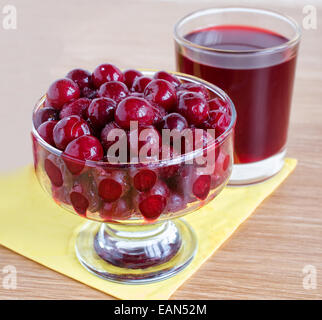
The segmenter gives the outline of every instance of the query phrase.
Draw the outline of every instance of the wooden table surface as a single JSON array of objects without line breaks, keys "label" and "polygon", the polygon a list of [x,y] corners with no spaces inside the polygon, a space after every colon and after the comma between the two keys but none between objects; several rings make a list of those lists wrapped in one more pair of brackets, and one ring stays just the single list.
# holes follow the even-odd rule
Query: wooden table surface
[{"label": "wooden table surface", "polygon": [[[322,21],[318,20],[318,30],[304,30],[297,70],[288,143],[288,156],[295,157],[300,161],[296,170],[271,197],[267,199],[224,245],[171,298],[180,299],[322,299],[322,123]],[[1,171],[9,171],[31,162],[31,147],[29,142],[30,116],[33,105],[54,79],[63,76],[69,70],[78,66],[90,69],[103,62],[111,62],[123,68],[154,68],[174,70],[174,58],[172,32],[174,23],[182,16],[196,9],[214,6],[212,1],[172,1],[126,0],[105,1],[71,0],[67,1],[11,0],[17,11],[17,30],[6,30],[0,26],[1,56],[0,75]],[[0,299],[110,299],[111,297],[39,265],[0,246]],[[271,8],[292,16],[301,24],[304,15],[302,10],[307,1],[242,1],[243,5]],[[18,274],[17,290],[7,290],[2,287],[3,267],[10,264],[16,267]],[[316,269],[317,289],[303,289],[303,268],[310,264]],[[309,1],[317,8],[318,19],[321,19],[322,1]],[[238,1],[223,1],[216,1],[216,6],[238,5]],[[0,0],[1,11],[6,3]]]}]

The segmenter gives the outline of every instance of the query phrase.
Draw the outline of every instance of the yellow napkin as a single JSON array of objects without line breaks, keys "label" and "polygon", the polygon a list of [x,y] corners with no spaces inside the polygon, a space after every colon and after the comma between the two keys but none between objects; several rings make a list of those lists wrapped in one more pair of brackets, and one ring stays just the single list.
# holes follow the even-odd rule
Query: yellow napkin
[{"label": "yellow napkin", "polygon": [[14,173],[0,178],[0,244],[41,264],[106,293],[122,299],[168,299],[178,287],[196,271],[220,246],[256,208],[265,198],[273,192],[292,171],[298,162],[294,159],[286,159],[284,169],[274,177],[262,183],[243,187],[226,187],[218,197],[206,206],[195,213],[189,215],[185,218],[193,227],[196,232],[199,242],[198,252],[189,267],[174,277],[157,283],[142,285],[128,285],[112,283],[94,276],[83,268],[78,261],[74,251],[75,231],[85,220],[75,215],[70,214],[56,205],[41,188],[30,166]]}]

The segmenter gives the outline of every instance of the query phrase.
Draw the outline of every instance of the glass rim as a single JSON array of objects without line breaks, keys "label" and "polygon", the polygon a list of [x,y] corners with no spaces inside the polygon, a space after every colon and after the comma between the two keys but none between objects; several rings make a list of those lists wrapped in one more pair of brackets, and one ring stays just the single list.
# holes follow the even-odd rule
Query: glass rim
[{"label": "glass rim", "polygon": [[[188,75],[183,73],[171,71],[166,71],[172,74],[178,76],[180,80],[184,80],[205,85],[207,89],[213,92],[230,105],[231,111],[231,117],[229,125],[221,135],[211,141],[207,146],[190,152],[171,159],[160,159],[148,162],[150,165],[167,166],[177,164],[194,159],[202,155],[206,151],[215,146],[222,144],[230,134],[233,129],[234,129],[237,117],[237,113],[234,104],[228,95],[220,88],[204,80],[191,75]],[[47,95],[43,95],[38,101],[34,107],[32,113],[32,134],[47,151],[61,157],[64,152],[46,142],[39,134],[34,125],[34,115],[36,111],[43,103]],[[64,154],[64,158],[71,160],[77,163],[84,164],[88,166],[100,166],[105,165],[116,166],[140,166],[143,162],[127,162],[113,163],[106,161],[81,160]],[[137,69],[146,74],[150,73],[151,75],[161,70],[147,69]]]},{"label": "glass rim", "polygon": [[[265,53],[265,54],[274,52],[279,51],[297,44],[300,40],[301,36],[301,29],[298,23],[291,17],[273,10],[261,9],[257,8],[245,7],[229,7],[215,8],[211,7],[213,8],[208,8],[194,11],[188,14],[183,17],[175,24],[174,29],[174,37],[175,41],[183,45],[194,48],[199,50],[218,53],[237,54],[261,54]],[[262,49],[240,50],[216,49],[196,44],[186,39],[179,34],[179,28],[183,25],[189,20],[202,15],[209,13],[234,12],[239,12],[250,12],[269,15],[282,20],[291,25],[295,33],[293,37],[283,44]]]}]

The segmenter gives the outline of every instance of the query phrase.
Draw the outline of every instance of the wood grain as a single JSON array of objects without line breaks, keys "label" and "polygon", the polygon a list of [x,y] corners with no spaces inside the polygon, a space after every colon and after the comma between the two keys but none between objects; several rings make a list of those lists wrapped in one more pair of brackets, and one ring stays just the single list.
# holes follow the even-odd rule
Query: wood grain
[{"label": "wood grain", "polygon": [[[322,156],[322,89],[322,52],[321,25],[318,20],[318,30],[304,30],[297,70],[287,154],[298,159],[299,163],[295,171],[279,189],[259,207],[256,211],[202,268],[173,295],[174,299],[322,299],[322,293]],[[172,30],[174,24],[179,18],[193,10],[214,5],[209,1],[121,1],[85,0],[55,1],[34,1],[12,0],[18,12],[18,29],[13,31],[0,30],[1,50],[0,55],[2,62],[0,68],[1,80],[0,93],[1,99],[0,118],[1,150],[9,150],[1,154],[1,169],[7,171],[31,162],[31,147],[29,143],[30,117],[31,108],[52,80],[65,74],[69,69],[79,66],[90,69],[104,61],[109,61],[123,67],[174,69]],[[112,299],[109,296],[43,267],[0,246],[0,284],[4,275],[1,271],[4,266],[10,264],[16,266],[18,273],[17,290],[6,290],[0,285],[0,299]],[[302,10],[306,1],[262,1],[260,6],[280,11],[293,17],[301,23],[303,16]],[[303,286],[303,267],[310,264],[317,268],[317,289],[305,290]],[[318,14],[322,11],[322,2],[309,1],[316,5]],[[257,1],[244,1],[242,5],[259,6]],[[238,1],[230,1],[229,5],[238,4]],[[224,7],[224,0],[218,2]]]}]

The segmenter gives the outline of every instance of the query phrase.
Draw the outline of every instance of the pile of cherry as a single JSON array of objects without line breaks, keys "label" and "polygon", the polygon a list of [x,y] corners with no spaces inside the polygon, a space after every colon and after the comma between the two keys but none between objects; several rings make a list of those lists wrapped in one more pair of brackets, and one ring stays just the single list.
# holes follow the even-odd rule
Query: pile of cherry
[{"label": "pile of cherry", "polygon": [[[123,72],[111,64],[102,64],[91,73],[82,69],[75,69],[69,72],[66,77],[55,81],[49,87],[42,107],[38,109],[34,115],[34,125],[42,139],[52,146],[62,151],[61,156],[46,150],[41,166],[50,179],[52,195],[57,202],[69,205],[81,216],[91,217],[91,213],[99,214],[99,219],[104,221],[123,220],[140,213],[146,220],[155,220],[162,214],[178,212],[186,208],[189,203],[206,199],[211,189],[216,189],[228,178],[231,161],[229,154],[221,146],[216,153],[216,170],[210,175],[197,175],[195,165],[179,164],[165,166],[133,165],[119,166],[106,163],[105,153],[113,143],[105,138],[112,129],[120,128],[128,132],[131,121],[137,121],[140,130],[148,127],[160,136],[162,128],[181,131],[187,128],[196,128],[205,129],[214,128],[217,136],[223,133],[229,125],[231,114],[229,108],[220,98],[211,96],[208,90],[202,85],[190,82],[181,82],[177,77],[164,71],[156,72],[152,78],[145,76],[139,71],[132,69]],[[170,144],[171,158],[180,155]],[[86,160],[96,161],[98,165],[91,164],[87,165]],[[139,141],[139,149],[145,144]]]}]

